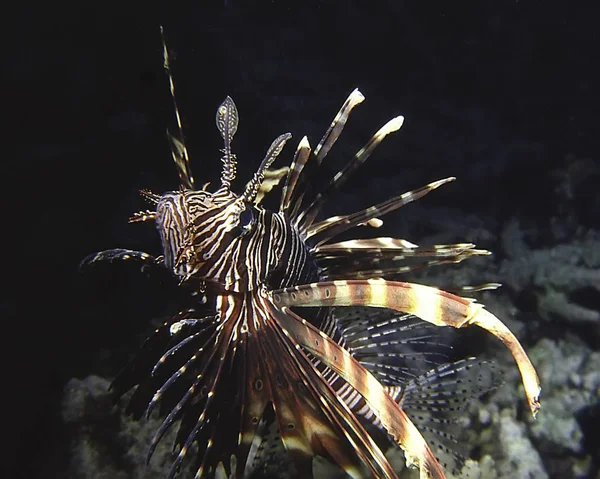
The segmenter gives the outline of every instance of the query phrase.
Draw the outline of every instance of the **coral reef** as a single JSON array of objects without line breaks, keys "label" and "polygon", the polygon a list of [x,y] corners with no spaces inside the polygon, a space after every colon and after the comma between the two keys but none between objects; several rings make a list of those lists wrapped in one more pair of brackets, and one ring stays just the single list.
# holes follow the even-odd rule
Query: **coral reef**
[{"label": "coral reef", "polygon": [[600,291],[600,234],[593,230],[589,230],[568,242],[538,249],[531,249],[524,239],[524,234],[516,219],[511,219],[502,232],[502,242],[507,258],[502,262],[499,273],[501,280],[519,294],[528,289],[534,291],[537,298],[539,314],[546,320],[560,319],[565,322],[596,322],[600,327],[600,310],[594,309],[584,304],[578,304],[577,297],[586,298],[590,296],[590,291],[594,291],[596,304],[600,306],[598,298]]},{"label": "coral reef", "polygon": [[[164,479],[171,466],[170,454],[172,441],[175,431],[171,431],[159,445],[150,464],[146,464],[147,449],[151,438],[161,422],[153,416],[146,421],[134,421],[124,413],[124,400],[116,408],[112,407],[108,380],[97,376],[89,376],[83,380],[72,379],[65,388],[62,406],[62,417],[67,427],[71,429],[70,456],[67,472],[67,477],[82,479]],[[180,477],[184,479],[194,476],[184,472]]]}]

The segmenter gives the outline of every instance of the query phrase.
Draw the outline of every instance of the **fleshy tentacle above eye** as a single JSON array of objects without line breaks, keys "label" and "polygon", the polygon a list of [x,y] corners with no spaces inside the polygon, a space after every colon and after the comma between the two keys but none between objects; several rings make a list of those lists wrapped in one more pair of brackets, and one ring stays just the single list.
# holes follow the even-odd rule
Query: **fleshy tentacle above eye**
[{"label": "fleshy tentacle above eye", "polygon": [[418,317],[437,326],[449,326],[460,328],[473,324],[477,325],[495,335],[507,346],[514,358],[520,371],[529,407],[534,418],[540,407],[539,398],[541,387],[536,371],[523,348],[516,337],[496,316],[484,309],[482,305],[436,288],[417,284],[376,279],[377,280],[357,280],[316,283],[275,291],[271,293],[275,305],[279,308],[297,306],[361,306],[383,307],[413,314]]},{"label": "fleshy tentacle above eye", "polygon": [[238,127],[239,119],[239,115],[235,104],[231,97],[227,96],[218,108],[216,115],[216,125],[224,141],[224,147],[222,151],[224,155],[221,159],[223,163],[223,169],[221,175],[221,186],[229,191],[231,183],[235,178],[236,174],[236,156],[231,151],[231,144]]}]

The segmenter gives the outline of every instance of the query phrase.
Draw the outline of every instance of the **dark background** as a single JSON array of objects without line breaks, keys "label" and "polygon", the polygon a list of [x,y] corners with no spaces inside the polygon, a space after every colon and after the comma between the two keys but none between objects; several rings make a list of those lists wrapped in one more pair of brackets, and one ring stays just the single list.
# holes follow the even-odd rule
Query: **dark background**
[{"label": "dark background", "polygon": [[[561,205],[552,203],[553,171],[566,167],[573,157],[597,160],[600,143],[598,131],[598,16],[591,2],[499,1],[459,2],[356,1],[334,2],[248,2],[229,0],[225,2],[194,2],[193,6],[154,8],[148,5],[28,5],[3,19],[3,78],[4,153],[0,172],[3,185],[3,286],[1,290],[3,435],[9,444],[3,448],[2,477],[54,477],[38,470],[49,444],[59,440],[57,413],[62,390],[67,379],[92,373],[111,377],[135,349],[148,318],[158,316],[168,306],[161,285],[125,267],[88,276],[78,273],[78,262],[92,251],[123,246],[157,253],[159,246],[152,225],[127,225],[129,214],[147,207],[137,193],[139,187],[161,192],[178,186],[164,130],[175,125],[162,60],[159,24],[164,24],[196,183],[218,180],[221,139],[214,125],[214,110],[227,94],[235,98],[241,119],[234,146],[239,158],[239,188],[243,185],[275,137],[288,130],[295,136],[278,165],[287,164],[299,139],[306,133],[314,146],[348,93],[357,85],[368,99],[352,117],[339,157],[354,153],[386,119],[402,113],[407,119],[401,131],[388,140],[347,189],[339,204],[343,212],[356,204],[364,205],[452,174],[460,180],[427,199],[429,206],[451,206],[499,222],[516,213],[537,221],[555,214]],[[598,224],[600,205],[596,178],[589,178],[582,197],[575,198],[579,223],[588,227]],[[417,218],[410,231],[414,236],[424,233]]]}]

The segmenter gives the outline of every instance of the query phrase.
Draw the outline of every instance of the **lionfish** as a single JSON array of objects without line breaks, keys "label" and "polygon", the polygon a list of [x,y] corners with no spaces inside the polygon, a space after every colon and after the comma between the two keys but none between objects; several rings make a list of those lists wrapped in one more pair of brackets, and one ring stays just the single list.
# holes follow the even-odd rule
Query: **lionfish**
[{"label": "lionfish", "polygon": [[[224,142],[220,186],[214,191],[196,187],[184,142],[166,44],[163,37],[164,66],[167,73],[178,127],[176,134],[168,134],[181,183],[180,189],[159,195],[143,190],[143,196],[157,207],[135,214],[130,222],[155,220],[162,244],[162,257],[125,249],[108,250],[88,256],[82,263],[131,259],[165,269],[206,303],[209,314],[198,317],[194,309],[182,311],[160,326],[146,342],[137,358],[116,377],[111,387],[118,398],[137,385],[127,409],[138,418],[160,404],[164,419],[150,443],[148,461],[167,429],[180,420],[174,446],[174,461],[168,477],[175,477],[192,445],[197,448],[196,477],[249,477],[257,467],[270,429],[274,424],[297,477],[313,477],[312,457],[321,455],[353,477],[397,478],[397,473],[382,450],[381,436],[394,441],[403,451],[408,465],[419,468],[421,477],[445,478],[438,456],[452,454],[453,436],[443,431],[457,402],[466,401],[469,393],[481,392],[471,378],[480,365],[473,358],[448,363],[434,339],[439,326],[464,327],[476,324],[499,338],[510,350],[520,370],[529,407],[534,416],[538,412],[540,387],[537,374],[518,340],[498,318],[471,299],[420,284],[396,281],[398,274],[435,264],[452,263],[487,252],[467,243],[422,247],[402,239],[384,237],[331,241],[356,226],[380,226],[382,216],[416,200],[455,178],[445,178],[351,214],[318,219],[325,203],[387,135],[400,129],[404,119],[400,115],[383,125],[325,187],[318,190],[311,181],[341,133],[352,110],[365,99],[357,89],[351,93],[314,150],[306,137],[301,139],[289,168],[269,169],[292,135],[285,133],[274,140],[253,177],[239,195],[231,187],[236,175],[236,158],[231,145],[238,127],[239,113],[230,96],[217,108],[216,123]],[[278,211],[269,211],[261,205],[264,196],[283,179]]]}]

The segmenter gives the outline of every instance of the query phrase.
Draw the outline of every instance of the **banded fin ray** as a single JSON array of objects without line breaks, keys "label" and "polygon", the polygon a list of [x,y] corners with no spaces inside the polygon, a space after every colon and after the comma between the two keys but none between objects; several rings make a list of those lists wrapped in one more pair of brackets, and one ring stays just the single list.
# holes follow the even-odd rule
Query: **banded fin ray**
[{"label": "banded fin ray", "polygon": [[[195,461],[196,477],[212,476],[219,468],[225,473],[224,477],[243,477],[250,448],[243,441],[252,443],[257,433],[268,402],[267,394],[256,391],[257,395],[247,394],[248,390],[238,387],[243,383],[248,386],[248,377],[255,377],[252,373],[248,374],[244,367],[257,371],[258,364],[248,365],[247,346],[245,342],[230,344],[230,350],[224,353],[228,358],[218,366],[223,368],[219,373],[223,378],[215,377],[212,397],[208,392],[207,402],[212,399],[210,407],[204,407],[200,416],[191,416],[186,430],[178,434],[178,439],[182,440],[195,420],[202,425],[198,435],[193,439],[200,449]],[[255,415],[258,421],[251,421],[251,415]],[[227,381],[232,373],[234,377]],[[185,424],[185,416],[181,424]],[[188,438],[194,437],[190,433]]]},{"label": "banded fin ray", "polygon": [[[468,442],[464,441],[462,424],[460,420],[469,401],[497,387],[502,381],[492,363],[474,358],[452,362],[451,357],[454,331],[449,329],[442,330],[411,315],[384,308],[354,307],[335,307],[331,316],[336,320],[328,322],[322,330],[338,343],[343,342],[350,353],[383,384],[389,394],[405,411],[420,431],[444,469],[459,474],[470,452]],[[375,426],[381,428],[381,423],[369,407],[352,408],[354,412],[361,415]],[[335,322],[335,329],[342,338],[338,341],[329,332],[331,322]],[[338,388],[338,394],[343,394],[342,388]],[[339,386],[335,380],[331,386]]]},{"label": "banded fin ray", "polygon": [[[319,422],[308,425],[304,419],[312,443],[319,446],[316,450],[311,447],[313,454],[319,454],[329,458],[342,467],[350,477],[357,478],[361,477],[359,462],[351,458],[358,456],[376,477],[396,479],[397,475],[380,449],[347,405],[338,395],[297,342],[296,335],[291,334],[282,321],[284,317],[293,321],[297,321],[284,313],[272,309],[272,312],[277,318],[270,327],[279,336],[279,343],[284,344],[289,354],[284,356],[286,360],[292,360],[294,369],[301,378],[304,386],[297,395],[299,400],[306,401],[305,396],[313,398],[313,403],[327,419],[327,423]],[[319,417],[304,408],[304,414],[313,421]],[[348,448],[347,443],[339,438],[345,438],[354,447]],[[280,431],[285,434],[280,425]]]},{"label": "banded fin ray", "polygon": [[[137,357],[128,364],[117,376],[111,384],[110,388],[117,399],[134,386],[138,386],[129,400],[126,410],[127,414],[132,414],[135,419],[140,419],[147,411],[148,406],[157,391],[175,372],[179,370],[200,347],[213,333],[212,321],[213,317],[209,316],[196,320],[190,318],[194,310],[183,312],[175,316],[169,321],[160,326],[144,343]],[[170,410],[178,400],[176,395],[165,394],[162,398],[161,407]],[[178,344],[193,337],[194,341],[189,341],[173,354],[166,354]],[[173,325],[184,324],[177,335],[172,334]],[[181,377],[180,384],[188,381],[189,371]],[[157,370],[157,365],[164,366]],[[139,378],[149,378],[143,381]]]},{"label": "banded fin ray", "polygon": [[241,405],[239,412],[238,439],[237,437],[238,447],[236,453],[237,463],[239,470],[235,471],[237,477],[245,477],[252,469],[255,457],[254,445],[261,440],[261,434],[266,425],[264,417],[269,408],[270,397],[268,387],[259,388],[256,386],[268,376],[261,361],[254,361],[250,359],[260,357],[260,346],[255,338],[250,337],[245,341],[241,341],[240,346],[243,350],[240,355],[238,381],[237,389],[235,393],[239,396],[237,400]]},{"label": "banded fin ray", "polygon": [[400,405],[411,418],[431,447],[434,454],[444,469],[458,476],[470,452],[468,443],[465,436],[465,424],[457,420],[467,407],[471,400],[491,391],[501,385],[502,379],[500,372],[496,370],[493,363],[475,358],[469,358],[455,362],[441,365],[418,377],[413,379],[406,384],[399,398]]},{"label": "banded fin ray", "polygon": [[93,253],[87,256],[80,262],[79,269],[82,270],[96,263],[105,261],[110,263],[118,261],[132,261],[150,266],[162,266],[162,260],[144,252],[133,250],[120,248],[116,248]]},{"label": "banded fin ray", "polygon": [[[422,247],[401,239],[386,237],[377,237],[379,238],[360,239],[344,241],[337,243],[324,244],[314,248],[314,252],[320,259],[327,259],[339,257],[350,258],[354,256],[371,256],[379,258],[384,258],[433,257],[453,257],[475,249],[474,243],[461,243],[437,245]],[[490,254],[485,250],[474,250],[478,254]]]},{"label": "banded fin ray", "polygon": [[[193,443],[196,443],[199,449],[195,466],[197,470],[196,477],[212,476],[218,467],[224,467],[228,475],[232,473],[229,469],[233,463],[240,466],[236,473],[240,478],[243,471],[246,458],[241,456],[238,446],[242,437],[245,415],[249,410],[247,402],[239,390],[240,383],[247,377],[243,367],[249,359],[243,355],[248,351],[236,339],[239,322],[235,321],[219,322],[218,333],[209,354],[196,374],[196,379],[192,387],[188,391],[192,398],[185,408],[174,445],[180,448],[169,474],[170,479],[176,474]],[[260,421],[256,422],[247,432],[250,439]],[[256,403],[259,407],[265,404],[264,396],[258,395]],[[240,304],[232,304],[233,308],[240,312]],[[236,377],[230,377],[235,371]],[[231,434],[232,430],[240,433]],[[264,411],[261,410],[259,419]]]},{"label": "banded fin ray", "polygon": [[280,212],[288,212],[294,223],[298,224],[299,218],[306,206],[301,210],[301,203],[311,201],[308,196],[316,196],[317,192],[313,189],[307,179],[314,177],[319,167],[339,137],[343,130],[352,109],[363,101],[365,96],[356,88],[350,94],[332,121],[330,125],[312,153],[307,138],[303,137],[299,145],[290,170],[282,196],[280,207]]},{"label": "banded fin ray", "polygon": [[172,156],[179,176],[182,187],[188,189],[195,189],[195,184],[191,169],[187,148],[184,141],[182,124],[175,94],[175,86],[170,67],[170,63],[169,54],[162,25],[160,27],[163,50],[163,66],[167,74],[169,84],[170,94],[177,123],[177,134],[172,134],[167,129],[167,136],[170,144]]},{"label": "banded fin ray", "polygon": [[290,207],[302,202],[302,196],[298,191],[303,183],[304,177],[302,173],[311,155],[311,148],[307,137],[305,135],[301,140],[297,148],[287,175],[282,192],[279,210],[280,212],[293,218],[294,216],[289,212]]},{"label": "banded fin ray", "polygon": [[318,164],[320,164],[329,152],[341,134],[344,128],[348,118],[353,108],[364,101],[365,97],[356,87],[345,101],[333,120],[315,149],[315,154]]},{"label": "banded fin ray", "polygon": [[380,420],[382,425],[404,451],[408,464],[419,466],[421,479],[429,478],[444,479],[445,475],[430,449],[418,430],[406,414],[388,393],[386,389],[364,368],[352,356],[348,351],[338,345],[325,334],[297,315],[281,302],[276,299],[276,293],[274,293],[275,305],[272,310],[285,335],[291,338],[333,370],[359,392],[371,409]]},{"label": "banded fin ray", "polygon": [[[150,415],[156,404],[160,402],[160,415],[165,417],[153,436],[147,454],[148,464],[158,444],[163,436],[180,417],[183,410],[184,416],[181,421],[173,447],[180,446],[181,450],[174,462],[168,477],[170,477],[178,471],[192,441],[181,441],[182,433],[186,428],[186,416],[195,412],[198,407],[206,407],[208,402],[205,389],[214,389],[216,381],[214,377],[215,367],[214,357],[217,353],[218,348],[209,348],[205,353],[205,349],[209,343],[213,343],[216,335],[214,330],[213,333],[203,345],[178,369],[158,388],[147,405],[146,416]],[[178,393],[181,388],[186,392],[181,397]],[[199,430],[203,423],[201,419],[196,426]],[[166,395],[170,392],[170,397]]]},{"label": "banded fin ray", "polygon": [[365,163],[375,149],[383,140],[387,135],[400,129],[404,120],[401,115],[390,120],[375,133],[372,137],[338,173],[337,172],[324,190],[318,194],[311,204],[307,207],[299,217],[300,229],[302,231],[310,228],[325,202],[331,195],[334,192],[341,187],[352,174],[364,163]]},{"label": "banded fin ray", "polygon": [[452,330],[442,330],[410,314],[400,313],[392,309],[363,307],[335,307],[334,313],[340,332],[350,353],[383,384],[393,386],[402,385],[437,366],[448,362],[452,353],[452,343],[455,338]]},{"label": "banded fin ray", "polygon": [[424,196],[430,192],[444,184],[455,180],[455,177],[449,177],[428,184],[422,187],[402,194],[353,214],[348,215],[331,217],[315,224],[307,231],[306,236],[307,241],[317,247],[334,237],[360,224],[365,223],[374,218],[382,216]]},{"label": "banded fin ray", "polygon": [[358,305],[391,308],[399,311],[413,314],[421,319],[437,326],[449,326],[460,328],[474,324],[486,330],[501,340],[511,353],[520,371],[529,407],[534,417],[540,409],[539,398],[541,389],[538,376],[530,360],[516,337],[496,316],[484,309],[482,305],[436,288],[418,284],[381,280],[352,280],[316,283],[278,290],[271,293],[275,305],[279,308],[297,306],[354,306]]},{"label": "banded fin ray", "polygon": [[[339,279],[368,279],[376,277],[381,277],[387,279],[394,279],[401,274],[433,266],[451,263],[455,264],[476,255],[488,255],[488,251],[474,248],[474,244],[435,245],[430,247],[393,248],[383,249],[378,247],[350,248],[346,251],[341,246],[334,249],[325,249],[328,245],[317,248],[316,256],[319,266],[322,270],[322,279],[329,281]],[[361,243],[362,240],[350,240],[338,244],[350,244]],[[404,241],[391,238],[378,238],[387,242]]]}]

